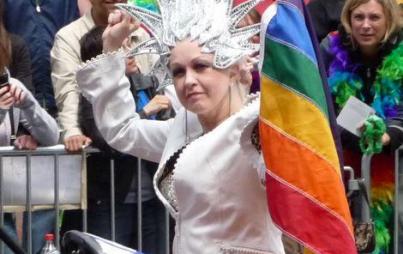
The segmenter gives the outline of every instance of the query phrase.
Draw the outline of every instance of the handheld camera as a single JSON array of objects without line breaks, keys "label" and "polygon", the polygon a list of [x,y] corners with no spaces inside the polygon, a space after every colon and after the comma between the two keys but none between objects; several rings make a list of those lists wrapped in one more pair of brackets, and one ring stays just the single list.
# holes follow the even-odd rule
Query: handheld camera
[{"label": "handheld camera", "polygon": [[9,73],[7,69],[6,68],[2,71],[4,72],[1,72],[0,77],[0,88],[1,88],[5,86],[9,85]]}]

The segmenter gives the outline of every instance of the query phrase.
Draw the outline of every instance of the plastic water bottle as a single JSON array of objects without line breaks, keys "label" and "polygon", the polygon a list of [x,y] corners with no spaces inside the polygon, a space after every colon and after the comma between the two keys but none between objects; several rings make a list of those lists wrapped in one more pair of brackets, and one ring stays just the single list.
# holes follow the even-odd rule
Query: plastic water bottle
[{"label": "plastic water bottle", "polygon": [[42,254],[60,254],[60,253],[57,249],[54,243],[54,235],[52,234],[46,234],[45,237],[45,241],[46,241],[45,245],[42,250],[41,253]]}]

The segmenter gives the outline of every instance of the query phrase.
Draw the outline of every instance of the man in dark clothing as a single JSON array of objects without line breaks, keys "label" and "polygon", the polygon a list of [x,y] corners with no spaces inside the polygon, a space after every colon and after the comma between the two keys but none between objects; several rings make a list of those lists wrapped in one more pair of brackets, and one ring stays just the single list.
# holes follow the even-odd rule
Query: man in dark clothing
[{"label": "man in dark clothing", "polygon": [[77,1],[55,0],[38,0],[34,1],[22,0],[2,0],[6,3],[5,20],[6,29],[11,33],[19,35],[26,41],[30,51],[32,66],[32,81],[35,92],[35,97],[46,110],[54,116],[56,115],[57,111],[50,74],[50,50],[53,44],[54,36],[59,29],[79,17],[78,13]]},{"label": "man in dark clothing", "polygon": [[344,4],[344,0],[313,0],[308,3],[307,8],[310,14],[314,28],[315,28],[319,43],[329,32],[336,31],[338,26],[340,23],[340,17],[342,9]]}]

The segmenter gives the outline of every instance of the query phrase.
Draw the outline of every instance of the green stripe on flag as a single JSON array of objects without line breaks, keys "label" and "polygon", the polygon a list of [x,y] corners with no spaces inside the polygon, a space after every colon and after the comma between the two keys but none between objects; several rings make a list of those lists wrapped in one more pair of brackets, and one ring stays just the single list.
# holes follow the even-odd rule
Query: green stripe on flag
[{"label": "green stripe on flag", "polygon": [[297,50],[272,40],[266,38],[265,47],[265,53],[262,71],[263,75],[269,76],[269,77],[282,85],[285,85],[308,97],[313,103],[317,105],[320,110],[328,117],[328,111],[326,99],[323,89],[322,81],[317,66],[306,56]]}]

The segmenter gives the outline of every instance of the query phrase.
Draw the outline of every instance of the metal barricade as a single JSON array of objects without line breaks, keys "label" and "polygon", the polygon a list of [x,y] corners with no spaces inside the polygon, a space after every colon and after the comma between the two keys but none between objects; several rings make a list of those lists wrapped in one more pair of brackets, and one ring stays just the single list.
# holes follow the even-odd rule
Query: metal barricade
[{"label": "metal barricade", "polygon": [[[403,200],[401,200],[403,197],[403,146],[400,146],[395,152],[395,174],[394,207],[394,215],[393,222],[394,220],[393,245],[393,253],[398,254],[403,253]],[[366,187],[368,191],[368,196],[371,201],[371,164],[372,156],[368,156],[364,155],[362,158],[361,171],[362,176],[365,180]],[[370,214],[368,210],[368,214],[364,214],[365,218],[370,218]]]},{"label": "metal barricade", "polygon": [[[0,147],[0,225],[4,226],[4,212],[18,212],[25,211],[27,214],[27,229],[26,236],[27,242],[26,249],[27,253],[32,254],[32,212],[36,210],[47,209],[51,209],[55,210],[56,216],[55,220],[56,244],[60,250],[59,221],[59,211],[70,209],[81,209],[83,212],[83,220],[82,231],[87,232],[87,191],[86,180],[87,176],[86,159],[88,154],[100,152],[94,148],[89,148],[83,149],[81,153],[75,154],[71,154],[66,152],[63,145],[56,146],[39,148],[33,151],[25,150],[16,150],[12,147]],[[137,188],[137,198],[138,250],[142,251],[142,216],[141,161],[139,158],[137,170],[138,177]],[[115,213],[115,162],[112,158],[110,162],[111,183],[110,187],[111,203],[110,202],[111,212],[110,224],[111,230],[111,240],[115,241],[116,236]],[[170,254],[169,218],[169,214],[166,210],[165,215],[165,221],[166,233],[164,241],[165,249],[166,254]],[[21,192],[24,188],[19,189],[15,194],[16,184],[12,181],[17,179],[20,185],[25,184],[26,186],[23,196]],[[38,186],[38,173],[40,169],[42,174],[39,178],[46,176]],[[4,244],[0,240],[0,254],[4,253]],[[49,178],[53,178],[53,188],[49,188]],[[67,187],[71,187],[75,190],[66,192]],[[77,177],[80,179],[70,179],[67,177]],[[31,170],[35,170],[34,178]],[[79,186],[78,194],[77,191],[77,181]],[[53,169],[48,168],[53,164]],[[69,180],[66,184],[66,176]],[[76,174],[71,175],[73,170]],[[39,192],[37,187],[42,188]],[[25,174],[25,178],[20,176]],[[62,177],[64,181],[59,181]]]},{"label": "metal barricade", "polygon": [[[24,211],[27,213],[26,220],[27,227],[26,238],[26,249],[28,253],[32,253],[32,212],[36,210],[50,209],[54,209],[56,214],[55,223],[55,232],[58,232],[59,211],[67,209],[81,209],[86,210],[87,195],[85,182],[86,176],[86,167],[84,158],[88,152],[97,152],[93,149],[83,150],[82,154],[67,154],[63,145],[56,145],[58,146],[38,148],[37,150],[16,150],[12,147],[0,147],[0,225],[4,225],[4,212],[19,212]],[[64,183],[60,183],[61,173],[63,177],[71,177],[70,181]],[[4,252],[4,246],[1,242],[0,254]],[[56,244],[59,245],[59,235],[56,233]],[[32,173],[33,169],[35,172],[34,176]]]},{"label": "metal barricade", "polygon": [[[348,182],[348,189],[347,196],[351,196],[355,191],[360,191],[360,186],[359,188],[360,182],[364,183],[367,194],[368,200],[371,200],[370,190],[371,186],[371,163],[372,155],[363,155],[361,162],[361,178],[356,178],[354,173],[354,169],[349,166],[344,166],[344,173],[348,173],[349,177]],[[370,209],[366,201],[366,197],[363,195],[361,195],[361,203],[362,205],[360,215],[360,219],[363,221],[370,221],[371,219]]]},{"label": "metal barricade", "polygon": [[[143,226],[142,219],[143,214],[142,210],[142,169],[143,171],[142,164],[142,160],[139,158],[137,161],[137,222],[137,246],[138,246],[137,250],[141,252],[143,250],[142,235],[143,237],[142,226]],[[111,202],[111,236],[110,240],[115,241],[116,239],[116,227],[114,217],[115,219],[115,163],[113,159],[111,159],[110,164],[111,186],[110,184]],[[170,254],[170,215],[167,209],[165,209],[165,215],[164,222],[165,220],[164,227],[166,232],[164,242],[165,250],[165,254]]]},{"label": "metal barricade", "polygon": [[395,204],[394,223],[395,227],[394,238],[394,254],[398,254],[403,252],[403,200],[401,200],[403,197],[403,146],[400,146],[395,152]]}]

